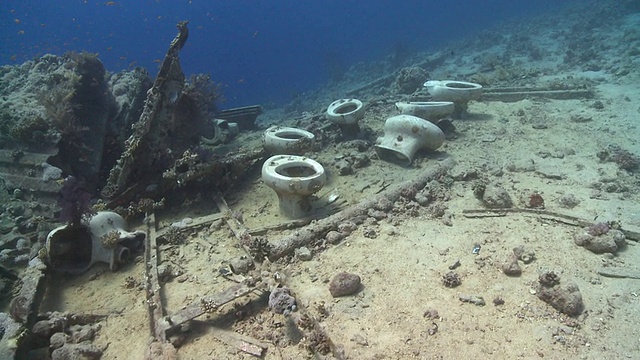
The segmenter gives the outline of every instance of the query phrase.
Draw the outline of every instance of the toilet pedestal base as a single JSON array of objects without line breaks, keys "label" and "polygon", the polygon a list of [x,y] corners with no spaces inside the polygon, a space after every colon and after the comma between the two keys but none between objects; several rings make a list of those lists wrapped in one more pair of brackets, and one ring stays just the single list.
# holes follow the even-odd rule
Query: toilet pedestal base
[{"label": "toilet pedestal base", "polygon": [[291,194],[287,194],[277,193],[279,201],[279,206],[280,214],[285,217],[289,219],[297,219],[309,216],[312,212],[313,209],[310,196],[302,196]]}]

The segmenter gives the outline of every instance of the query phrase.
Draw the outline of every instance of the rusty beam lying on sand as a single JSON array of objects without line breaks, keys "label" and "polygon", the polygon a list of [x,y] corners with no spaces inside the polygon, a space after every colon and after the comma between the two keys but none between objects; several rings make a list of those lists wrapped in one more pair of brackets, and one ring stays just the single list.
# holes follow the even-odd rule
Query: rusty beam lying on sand
[{"label": "rusty beam lying on sand", "polygon": [[[298,310],[287,315],[287,319],[291,321],[291,325],[296,327],[306,340],[308,348],[317,355],[324,355],[331,351],[336,359],[344,359],[342,347],[335,344],[330,338],[326,332],[319,323],[304,306],[298,306]],[[232,216],[232,211],[222,197],[216,196],[214,199],[219,209],[226,215],[225,219],[229,227],[234,234],[239,243],[250,256],[250,251],[247,245],[251,240],[251,231],[242,223]],[[247,342],[247,339],[237,338],[233,341],[227,343],[226,337],[218,337],[218,339],[256,356],[261,356],[265,348],[260,347],[258,342]],[[280,270],[272,271],[279,266],[265,261],[262,266],[265,270],[271,266],[271,273],[281,272]],[[286,277],[282,277],[278,284],[291,289],[290,285],[286,283]],[[298,304],[307,303],[297,298],[296,303]],[[230,336],[236,337],[235,333],[229,333]],[[269,286],[276,286],[274,282]]]},{"label": "rusty beam lying on sand", "polygon": [[636,269],[602,268],[598,270],[597,269],[597,273],[602,276],[612,278],[619,278],[624,279],[622,278],[633,279],[640,279],[640,270]]},{"label": "rusty beam lying on sand", "polygon": [[156,228],[155,214],[151,214],[146,220],[147,232],[145,247],[146,277],[146,295],[147,299],[146,303],[148,307],[150,326],[151,332],[155,339],[162,342],[167,340],[165,330],[158,326],[158,321],[164,317],[164,308],[160,292],[161,288],[158,272],[159,259]]},{"label": "rusty beam lying on sand", "polygon": [[514,102],[529,98],[539,98],[565,100],[572,99],[577,99],[592,98],[594,95],[594,90],[589,88],[575,89],[558,89],[544,88],[522,87],[502,87],[500,88],[484,88],[482,98],[483,101],[491,101]]},{"label": "rusty beam lying on sand", "polygon": [[[383,76],[346,92],[346,96],[351,96],[362,95],[366,93],[370,93],[375,92],[376,89],[389,87],[398,76],[400,69],[390,74]],[[423,61],[411,66],[422,68],[426,70],[434,69],[444,63],[444,62],[449,56],[449,51],[439,51],[429,56]]]},{"label": "rusty beam lying on sand", "polygon": [[422,173],[415,179],[391,186],[386,190],[369,199],[366,199],[337,213],[323,219],[317,221],[283,238],[278,242],[274,244],[270,251],[269,260],[274,261],[292,252],[298,248],[314,242],[318,240],[331,230],[336,230],[339,224],[349,221],[359,216],[366,215],[369,209],[372,209],[384,196],[392,202],[394,202],[399,199],[403,193],[411,190],[424,188],[428,182],[435,180],[446,174],[448,170],[452,167],[454,163],[452,159],[448,159],[434,166],[429,168]]},{"label": "rusty beam lying on sand", "polygon": [[[182,324],[206,313],[213,312],[223,305],[240,297],[244,296],[257,289],[257,285],[248,281],[234,285],[220,293],[203,297],[174,314],[165,316],[164,306],[161,294],[162,289],[159,281],[158,270],[159,259],[155,215],[151,214],[146,220],[147,226],[147,237],[145,246],[146,274],[146,291],[150,330],[154,340],[147,349],[145,359],[153,359],[160,354],[171,354],[169,359],[177,358],[177,351],[168,340],[167,332],[178,327]],[[214,331],[214,336],[224,342],[236,347],[240,350],[260,357],[267,347],[247,337],[235,336],[228,333],[224,333],[220,331]]]},{"label": "rusty beam lying on sand", "polygon": [[160,321],[163,317],[164,313],[164,308],[160,292],[161,290],[157,268],[158,268],[158,251],[156,229],[155,215],[151,214],[146,220],[147,228],[147,235],[145,241],[146,297],[146,301],[148,312],[150,330],[154,340],[147,347],[144,358],[146,360],[158,359],[173,360],[178,358],[177,351],[173,345],[168,341],[165,329],[160,325]]},{"label": "rusty beam lying on sand", "polygon": [[[572,226],[585,227],[592,225],[594,222],[573,216],[547,210],[541,209],[515,208],[499,208],[495,209],[471,209],[463,210],[463,215],[468,218],[499,217],[506,216],[507,214],[520,213],[526,215],[535,215],[540,218],[546,220],[558,222]],[[629,240],[640,241],[640,231],[632,228],[628,226],[624,226],[619,229]]]},{"label": "rusty beam lying on sand", "polygon": [[257,357],[262,357],[269,346],[248,336],[217,328],[213,328],[211,332],[215,338],[222,342],[239,350]]},{"label": "rusty beam lying on sand", "polygon": [[260,287],[261,283],[255,284],[250,284],[244,283],[236,284],[217,294],[202,297],[174,314],[166,316],[159,321],[157,325],[158,329],[164,332],[173,329],[186,322],[207,313],[211,313],[218,310],[222,306],[238,298],[248,294]]}]

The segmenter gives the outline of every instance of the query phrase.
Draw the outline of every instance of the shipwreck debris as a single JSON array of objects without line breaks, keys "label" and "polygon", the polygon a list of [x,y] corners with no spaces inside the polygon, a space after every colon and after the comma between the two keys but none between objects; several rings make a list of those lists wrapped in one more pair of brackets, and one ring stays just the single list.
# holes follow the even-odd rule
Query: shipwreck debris
[{"label": "shipwreck debris", "polygon": [[3,330],[0,340],[0,358],[4,359],[25,358],[28,351],[28,330],[36,321],[36,316],[45,291],[45,277],[46,265],[37,257],[30,261],[29,265],[22,275],[20,279],[22,285],[19,294],[12,301],[10,306],[9,313],[0,313],[0,326]]},{"label": "shipwreck debris", "polygon": [[[463,216],[467,218],[501,217],[511,214],[518,214],[538,216],[542,220],[554,221],[568,225],[582,227],[587,227],[593,225],[593,222],[573,216],[547,210],[541,209],[515,208],[499,208],[495,209],[467,209],[462,211]],[[640,241],[640,231],[630,226],[626,226],[618,228],[626,238],[637,242]]]},{"label": "shipwreck debris", "polygon": [[461,302],[469,303],[473,304],[477,306],[484,306],[487,304],[482,296],[467,294],[459,294],[458,297]]},{"label": "shipwreck debris", "polygon": [[482,96],[482,100],[489,101],[516,102],[527,98],[538,99],[554,99],[563,100],[578,99],[593,98],[595,91],[590,88],[580,88],[558,89],[547,87],[494,87],[492,88],[485,88]]},{"label": "shipwreck debris", "polygon": [[193,100],[183,93],[185,85],[185,77],[180,66],[179,53],[186,42],[189,34],[186,21],[182,21],[177,24],[179,33],[172,41],[153,85],[147,93],[144,109],[140,118],[133,126],[133,132],[125,143],[125,149],[115,166],[111,169],[107,183],[102,191],[103,197],[112,198],[121,194],[133,184],[142,183],[146,186],[155,182],[162,177],[162,172],[167,169],[164,164],[174,160],[173,154],[181,154],[193,144],[198,144],[203,120],[198,112]]},{"label": "shipwreck debris", "polygon": [[369,199],[366,199],[335,214],[319,220],[301,229],[290,235],[283,238],[277,243],[273,244],[269,256],[270,261],[274,261],[293,252],[297,248],[314,242],[319,240],[332,230],[337,230],[340,224],[347,223],[359,216],[365,215],[372,208],[383,198],[387,198],[389,201],[394,202],[410,189],[423,189],[429,181],[442,177],[453,165],[453,161],[443,161],[436,166],[425,171],[419,175],[415,180],[403,182],[384,191]]},{"label": "shipwreck debris", "polygon": [[237,123],[241,130],[252,129],[255,127],[255,123],[257,116],[263,113],[263,108],[259,105],[253,105],[249,106],[224,110],[216,114],[216,118],[224,120],[231,122]]},{"label": "shipwreck debris", "polygon": [[4,182],[3,187],[10,191],[14,192],[18,190],[25,194],[32,194],[37,195],[40,203],[52,205],[56,200],[61,186],[52,175],[47,174],[50,165],[46,162],[49,157],[54,155],[58,152],[47,151],[35,152],[25,151],[21,151],[20,157],[16,159],[14,150],[3,150],[0,150],[0,181]]}]

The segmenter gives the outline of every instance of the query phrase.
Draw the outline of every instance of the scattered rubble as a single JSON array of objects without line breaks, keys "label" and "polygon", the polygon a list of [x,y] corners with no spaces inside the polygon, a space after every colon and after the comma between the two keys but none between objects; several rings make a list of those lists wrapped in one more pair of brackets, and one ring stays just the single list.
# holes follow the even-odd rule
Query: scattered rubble
[{"label": "scattered rubble", "polygon": [[539,276],[538,283],[535,289],[537,297],[550,305],[557,310],[569,316],[576,316],[582,313],[584,306],[579,288],[574,283],[568,282],[564,285],[560,284],[560,276],[554,272],[545,272]]}]

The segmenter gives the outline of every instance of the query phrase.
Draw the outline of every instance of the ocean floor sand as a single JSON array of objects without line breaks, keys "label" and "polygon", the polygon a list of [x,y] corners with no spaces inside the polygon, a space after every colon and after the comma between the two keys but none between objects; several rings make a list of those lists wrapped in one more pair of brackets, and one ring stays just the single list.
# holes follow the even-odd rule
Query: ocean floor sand
[{"label": "ocean floor sand", "polygon": [[[414,179],[437,165],[455,163],[446,174],[363,217],[353,232],[336,242],[324,239],[306,245],[309,255],[299,251],[271,263],[267,260],[247,275],[286,285],[295,297],[298,310],[289,316],[269,311],[269,292],[258,289],[193,320],[172,337],[180,359],[253,359],[237,342],[240,334],[267,347],[264,359],[342,358],[347,359],[458,359],[473,358],[628,359],[640,357],[637,323],[640,318],[640,251],[637,234],[640,229],[640,164],[632,164],[640,155],[640,68],[637,52],[640,47],[640,17],[603,5],[587,17],[578,9],[488,31],[435,54],[416,54],[404,61],[406,70],[426,63],[429,79],[455,78],[483,83],[487,89],[502,87],[563,90],[593,89],[593,95],[558,99],[543,95],[520,99],[472,101],[466,112],[451,119],[456,130],[437,151],[419,153],[412,167],[402,167],[378,159],[369,137],[342,142],[337,129],[327,130],[319,148],[305,155],[324,165],[329,181],[318,194],[339,196],[327,209],[340,210],[376,196],[391,185]],[[145,291],[145,262],[140,258],[115,273],[100,265],[79,276],[53,275],[40,310],[111,315],[100,321],[92,344],[103,348],[103,359],[142,359],[151,340]],[[185,232],[181,242],[160,244],[162,298],[169,316],[204,296],[219,293],[235,284],[223,271],[231,261],[246,255],[223,218]],[[263,127],[273,123],[316,129],[327,104],[350,93],[369,105],[359,126],[369,134],[383,134],[384,119],[397,114],[395,101],[420,99],[422,92],[401,93],[400,72],[380,73],[371,69],[385,68],[385,62],[355,66],[341,80],[302,97],[284,108],[270,109],[258,119]],[[226,220],[252,231],[274,243],[301,229],[277,227],[287,221],[278,214],[276,195],[254,170],[226,200],[234,215]],[[574,238],[586,230],[568,216],[593,224],[609,222],[611,229],[618,223],[629,232],[625,245],[612,253],[597,254],[575,244]],[[582,295],[583,310],[570,317],[541,299],[539,278],[552,272],[560,278],[560,285],[575,284]],[[221,212],[211,197],[156,213],[159,231],[175,222]],[[358,275],[363,283],[356,294],[333,298],[328,285],[340,271]],[[511,200],[513,212],[490,211],[483,203],[479,188],[503,191]],[[262,131],[243,132],[234,140],[244,148],[261,147]],[[340,161],[361,157],[369,160],[361,167],[353,167],[348,174],[340,175]],[[520,272],[507,276],[505,263],[513,265],[514,247],[527,256],[516,256]],[[614,22],[595,21],[611,11],[617,11]],[[460,282],[455,287],[448,281],[453,271]],[[616,154],[630,154],[626,164]],[[387,73],[390,80],[375,83]]]}]

